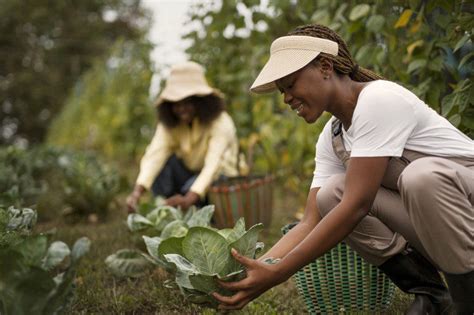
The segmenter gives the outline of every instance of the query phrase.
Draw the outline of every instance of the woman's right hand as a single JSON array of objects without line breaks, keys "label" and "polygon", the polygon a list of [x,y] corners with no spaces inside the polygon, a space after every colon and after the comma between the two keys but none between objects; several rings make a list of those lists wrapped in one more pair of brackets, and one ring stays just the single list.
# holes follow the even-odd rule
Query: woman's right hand
[{"label": "woman's right hand", "polygon": [[222,310],[235,310],[241,309],[251,301],[272,287],[277,285],[287,280],[290,275],[284,275],[286,274],[279,269],[279,263],[274,264],[270,264],[249,258],[242,255],[232,248],[231,253],[235,259],[242,265],[246,271],[246,278],[236,282],[227,282],[219,281],[219,285],[224,288],[234,292],[234,295],[230,296],[221,295],[216,292],[211,293],[220,304],[218,308]]},{"label": "woman's right hand", "polygon": [[137,208],[140,198],[145,190],[144,186],[138,185],[137,184],[131,194],[127,196],[126,201],[127,209],[128,213],[132,213],[136,212]]},{"label": "woman's right hand", "polygon": [[128,213],[132,213],[136,212],[137,204],[138,206],[139,197],[137,196],[132,193],[128,197],[127,195],[126,201],[127,209]]}]

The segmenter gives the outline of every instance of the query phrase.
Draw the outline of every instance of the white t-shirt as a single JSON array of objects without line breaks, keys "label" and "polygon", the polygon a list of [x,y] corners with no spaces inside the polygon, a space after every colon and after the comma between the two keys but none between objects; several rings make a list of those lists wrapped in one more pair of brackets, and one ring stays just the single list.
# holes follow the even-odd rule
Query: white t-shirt
[{"label": "white t-shirt", "polygon": [[[474,141],[454,127],[451,123],[428,106],[414,94],[402,86],[390,81],[378,80],[369,83],[360,93],[353,115],[351,125],[347,131],[342,128],[344,144],[347,151],[351,151],[351,157],[368,157],[389,156],[400,157],[405,149],[411,150],[430,155],[445,157],[469,157],[474,158]],[[327,123],[319,137],[316,147],[315,169],[311,188],[320,187],[332,175],[345,172],[345,168],[334,152],[332,142],[331,123],[336,118],[332,117]]]}]

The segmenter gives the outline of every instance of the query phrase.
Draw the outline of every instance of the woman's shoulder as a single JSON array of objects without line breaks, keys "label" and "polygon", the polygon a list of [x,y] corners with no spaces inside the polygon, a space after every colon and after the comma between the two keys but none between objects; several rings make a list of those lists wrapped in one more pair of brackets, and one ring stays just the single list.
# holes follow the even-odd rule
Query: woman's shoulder
[{"label": "woman's shoulder", "polygon": [[214,124],[219,124],[232,123],[233,125],[233,121],[230,115],[224,110],[216,116],[216,118],[211,122]]},{"label": "woman's shoulder", "polygon": [[216,129],[235,129],[235,124],[232,118],[228,112],[224,111],[222,111],[212,122],[210,125],[211,128]]},{"label": "woman's shoulder", "polygon": [[405,115],[411,113],[413,114],[421,110],[427,106],[421,99],[408,89],[395,82],[384,80],[377,80],[369,83],[365,86],[359,95],[355,111],[356,114],[369,113],[384,115],[389,115],[394,112]]},{"label": "woman's shoulder", "polygon": [[409,101],[421,101],[415,94],[405,87],[398,83],[392,81],[384,80],[375,80],[368,83],[362,90],[360,94],[359,99],[373,98],[379,100],[386,98],[399,97],[403,98]]},{"label": "woman's shoulder", "polygon": [[428,106],[413,93],[399,84],[394,82],[383,80],[378,80],[369,83],[365,86],[359,95],[352,119],[352,125],[361,125],[365,124],[369,121],[376,121],[383,122],[389,119],[394,121],[405,120],[409,118],[417,120],[419,117],[419,112],[424,110],[422,109]]}]

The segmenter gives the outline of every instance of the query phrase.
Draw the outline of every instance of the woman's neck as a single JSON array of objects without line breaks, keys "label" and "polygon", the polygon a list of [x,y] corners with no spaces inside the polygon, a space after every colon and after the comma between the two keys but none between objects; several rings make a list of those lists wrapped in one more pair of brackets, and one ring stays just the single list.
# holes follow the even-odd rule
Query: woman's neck
[{"label": "woman's neck", "polygon": [[344,129],[347,130],[351,126],[353,114],[358,100],[359,95],[363,88],[366,86],[367,82],[359,82],[351,80],[348,76],[343,76],[336,88],[336,101],[332,109],[331,113],[342,122]]}]

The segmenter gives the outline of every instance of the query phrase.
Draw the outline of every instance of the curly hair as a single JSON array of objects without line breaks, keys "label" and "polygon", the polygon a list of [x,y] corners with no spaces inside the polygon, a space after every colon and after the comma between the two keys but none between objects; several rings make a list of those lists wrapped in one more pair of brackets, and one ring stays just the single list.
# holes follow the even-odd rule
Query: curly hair
[{"label": "curly hair", "polygon": [[[203,96],[191,96],[185,99],[194,105],[196,116],[203,125],[208,125],[218,117],[225,109],[225,103],[222,97],[214,94]],[[159,122],[163,123],[165,127],[169,128],[173,128],[179,125],[179,118],[173,113],[172,107],[175,102],[166,101],[161,104],[157,107],[158,118]]]},{"label": "curly hair", "polygon": [[337,43],[339,47],[337,56],[329,55],[331,54],[321,53],[316,57],[314,61],[318,62],[319,56],[324,57],[332,61],[334,70],[339,74],[348,75],[355,81],[362,82],[375,81],[373,80],[383,79],[383,77],[371,71],[356,64],[351,55],[344,40],[333,30],[325,26],[317,24],[312,24],[308,25],[300,26],[287,34],[290,36],[294,35],[305,36],[311,36],[331,40]]}]

